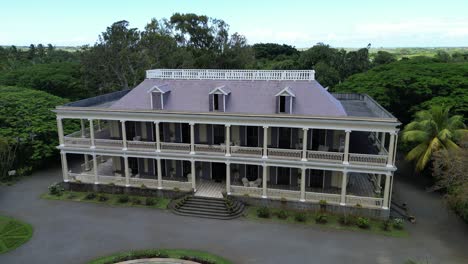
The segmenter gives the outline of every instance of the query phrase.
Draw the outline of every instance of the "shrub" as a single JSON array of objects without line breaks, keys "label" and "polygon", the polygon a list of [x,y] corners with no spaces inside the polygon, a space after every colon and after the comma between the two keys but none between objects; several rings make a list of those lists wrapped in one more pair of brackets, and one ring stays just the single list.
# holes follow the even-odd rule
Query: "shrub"
[{"label": "shrub", "polygon": [[395,218],[393,221],[393,227],[400,230],[403,229],[403,219],[399,218]]},{"label": "shrub", "polygon": [[288,215],[286,211],[282,210],[277,213],[277,217],[280,219],[287,219],[288,217]]},{"label": "shrub", "polygon": [[150,206],[154,206],[156,204],[156,200],[154,198],[148,197],[146,198],[145,199],[145,205]]},{"label": "shrub", "polygon": [[320,200],[319,203],[321,205],[326,205],[327,203],[327,201],[325,200]]},{"label": "shrub", "polygon": [[132,204],[136,205],[140,205],[142,202],[140,199],[140,198],[135,197],[131,199]]},{"label": "shrub", "polygon": [[145,184],[141,184],[140,188],[142,189],[146,189],[147,188]]},{"label": "shrub", "polygon": [[354,206],[357,208],[362,208],[362,205],[359,203],[358,203]]},{"label": "shrub", "polygon": [[24,166],[26,167],[19,168],[16,170],[17,176],[27,176],[31,175],[32,171],[32,167],[30,166]]},{"label": "shrub", "polygon": [[296,213],[294,219],[296,220],[294,221],[301,222],[306,222],[307,218],[306,214],[303,212],[300,212]]},{"label": "shrub", "polygon": [[119,203],[128,203],[130,199],[129,199],[128,195],[123,195],[119,197],[118,200]]},{"label": "shrub", "polygon": [[285,197],[281,197],[281,202],[282,204],[286,204],[287,203],[287,199]]},{"label": "shrub", "polygon": [[257,209],[257,216],[261,218],[270,218],[271,213],[269,208],[265,207],[260,207],[262,208]]},{"label": "shrub", "polygon": [[64,190],[62,186],[58,183],[54,183],[56,184],[53,184],[48,187],[49,193],[50,195],[61,196],[63,194]]},{"label": "shrub", "polygon": [[327,201],[325,200],[321,200],[319,201],[320,209],[321,211],[325,211],[326,209]]},{"label": "shrub", "polygon": [[172,189],[176,192],[179,192],[181,190],[177,187],[175,187]]},{"label": "shrub", "polygon": [[73,193],[70,193],[67,197],[67,199],[73,199],[77,198],[77,195]]},{"label": "shrub", "polygon": [[108,199],[109,199],[106,195],[102,194],[98,196],[98,200],[102,202],[108,201]]},{"label": "shrub", "polygon": [[244,193],[243,195],[244,197],[248,197],[251,196],[247,193]]},{"label": "shrub", "polygon": [[364,229],[368,229],[370,226],[370,222],[368,218],[362,217],[358,217],[356,221],[356,225],[360,228]]},{"label": "shrub", "polygon": [[321,224],[326,224],[328,222],[328,218],[327,215],[323,214],[318,214],[317,216],[316,214],[315,221],[316,223]]},{"label": "shrub", "polygon": [[383,221],[382,225],[382,229],[385,231],[389,231],[391,230],[391,226],[392,224],[390,220],[387,220]]},{"label": "shrub", "polygon": [[96,198],[97,197],[96,193],[92,192],[91,192],[89,193],[85,196],[86,201],[87,200],[92,200]]}]

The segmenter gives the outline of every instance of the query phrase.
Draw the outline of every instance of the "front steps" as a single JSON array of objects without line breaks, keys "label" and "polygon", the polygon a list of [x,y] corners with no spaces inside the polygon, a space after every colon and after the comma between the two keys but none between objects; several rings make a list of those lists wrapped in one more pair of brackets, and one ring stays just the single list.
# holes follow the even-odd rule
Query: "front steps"
[{"label": "front steps", "polygon": [[226,200],[223,198],[201,197],[188,196],[178,201],[172,202],[170,206],[174,213],[181,215],[226,220],[236,218],[242,215],[244,209],[244,205],[240,202],[232,200]]}]

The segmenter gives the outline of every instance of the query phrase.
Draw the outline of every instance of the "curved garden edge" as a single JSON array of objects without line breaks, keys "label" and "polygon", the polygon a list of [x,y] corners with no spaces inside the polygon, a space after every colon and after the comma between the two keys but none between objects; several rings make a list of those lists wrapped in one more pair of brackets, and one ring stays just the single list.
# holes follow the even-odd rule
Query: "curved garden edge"
[{"label": "curved garden edge", "polygon": [[116,253],[111,255],[98,258],[87,263],[90,264],[108,264],[117,263],[129,260],[152,258],[162,258],[183,259],[192,261],[200,263],[213,264],[232,264],[232,262],[226,259],[216,255],[207,252],[195,250],[185,249],[150,249],[148,250],[136,250]]},{"label": "curved garden edge", "polygon": [[30,224],[11,217],[5,216],[0,216],[0,254],[6,253],[15,249],[29,241],[33,234],[33,228]]}]

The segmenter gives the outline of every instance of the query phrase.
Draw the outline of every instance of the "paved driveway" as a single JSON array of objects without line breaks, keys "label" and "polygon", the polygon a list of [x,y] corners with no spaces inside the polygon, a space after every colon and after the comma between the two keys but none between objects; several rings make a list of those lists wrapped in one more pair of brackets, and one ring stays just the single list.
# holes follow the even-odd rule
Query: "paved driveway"
[{"label": "paved driveway", "polygon": [[[45,191],[50,183],[60,180],[60,169],[57,167],[39,172],[11,187],[4,186],[0,187],[0,214],[12,216],[31,223],[35,229],[33,237],[28,243],[13,251],[0,256],[0,263],[83,263],[96,257],[130,249],[163,248],[185,248],[203,250],[229,258],[235,263],[403,263],[408,259],[427,260],[431,263],[462,263],[468,259],[466,250],[468,232],[460,222],[448,213],[444,212],[449,220],[437,219],[438,223],[432,224],[429,220],[410,228],[413,235],[409,238],[393,238],[365,233],[324,229],[317,227],[305,227],[298,225],[265,224],[240,219],[227,221],[193,218],[174,215],[166,211],[152,209],[111,207],[97,204],[42,200],[38,196]],[[440,206],[437,199],[429,199],[427,207]],[[420,192],[423,202],[426,193]],[[403,185],[401,189],[406,190],[407,186]],[[439,230],[432,230],[438,226]]]}]

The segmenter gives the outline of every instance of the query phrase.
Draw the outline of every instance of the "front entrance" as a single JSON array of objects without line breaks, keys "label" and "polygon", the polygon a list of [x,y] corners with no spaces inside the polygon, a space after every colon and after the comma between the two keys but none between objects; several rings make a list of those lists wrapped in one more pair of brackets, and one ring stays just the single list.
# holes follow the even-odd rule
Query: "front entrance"
[{"label": "front entrance", "polygon": [[226,178],[226,164],[222,163],[211,163],[212,165],[212,180],[216,182],[221,182],[225,180]]}]

